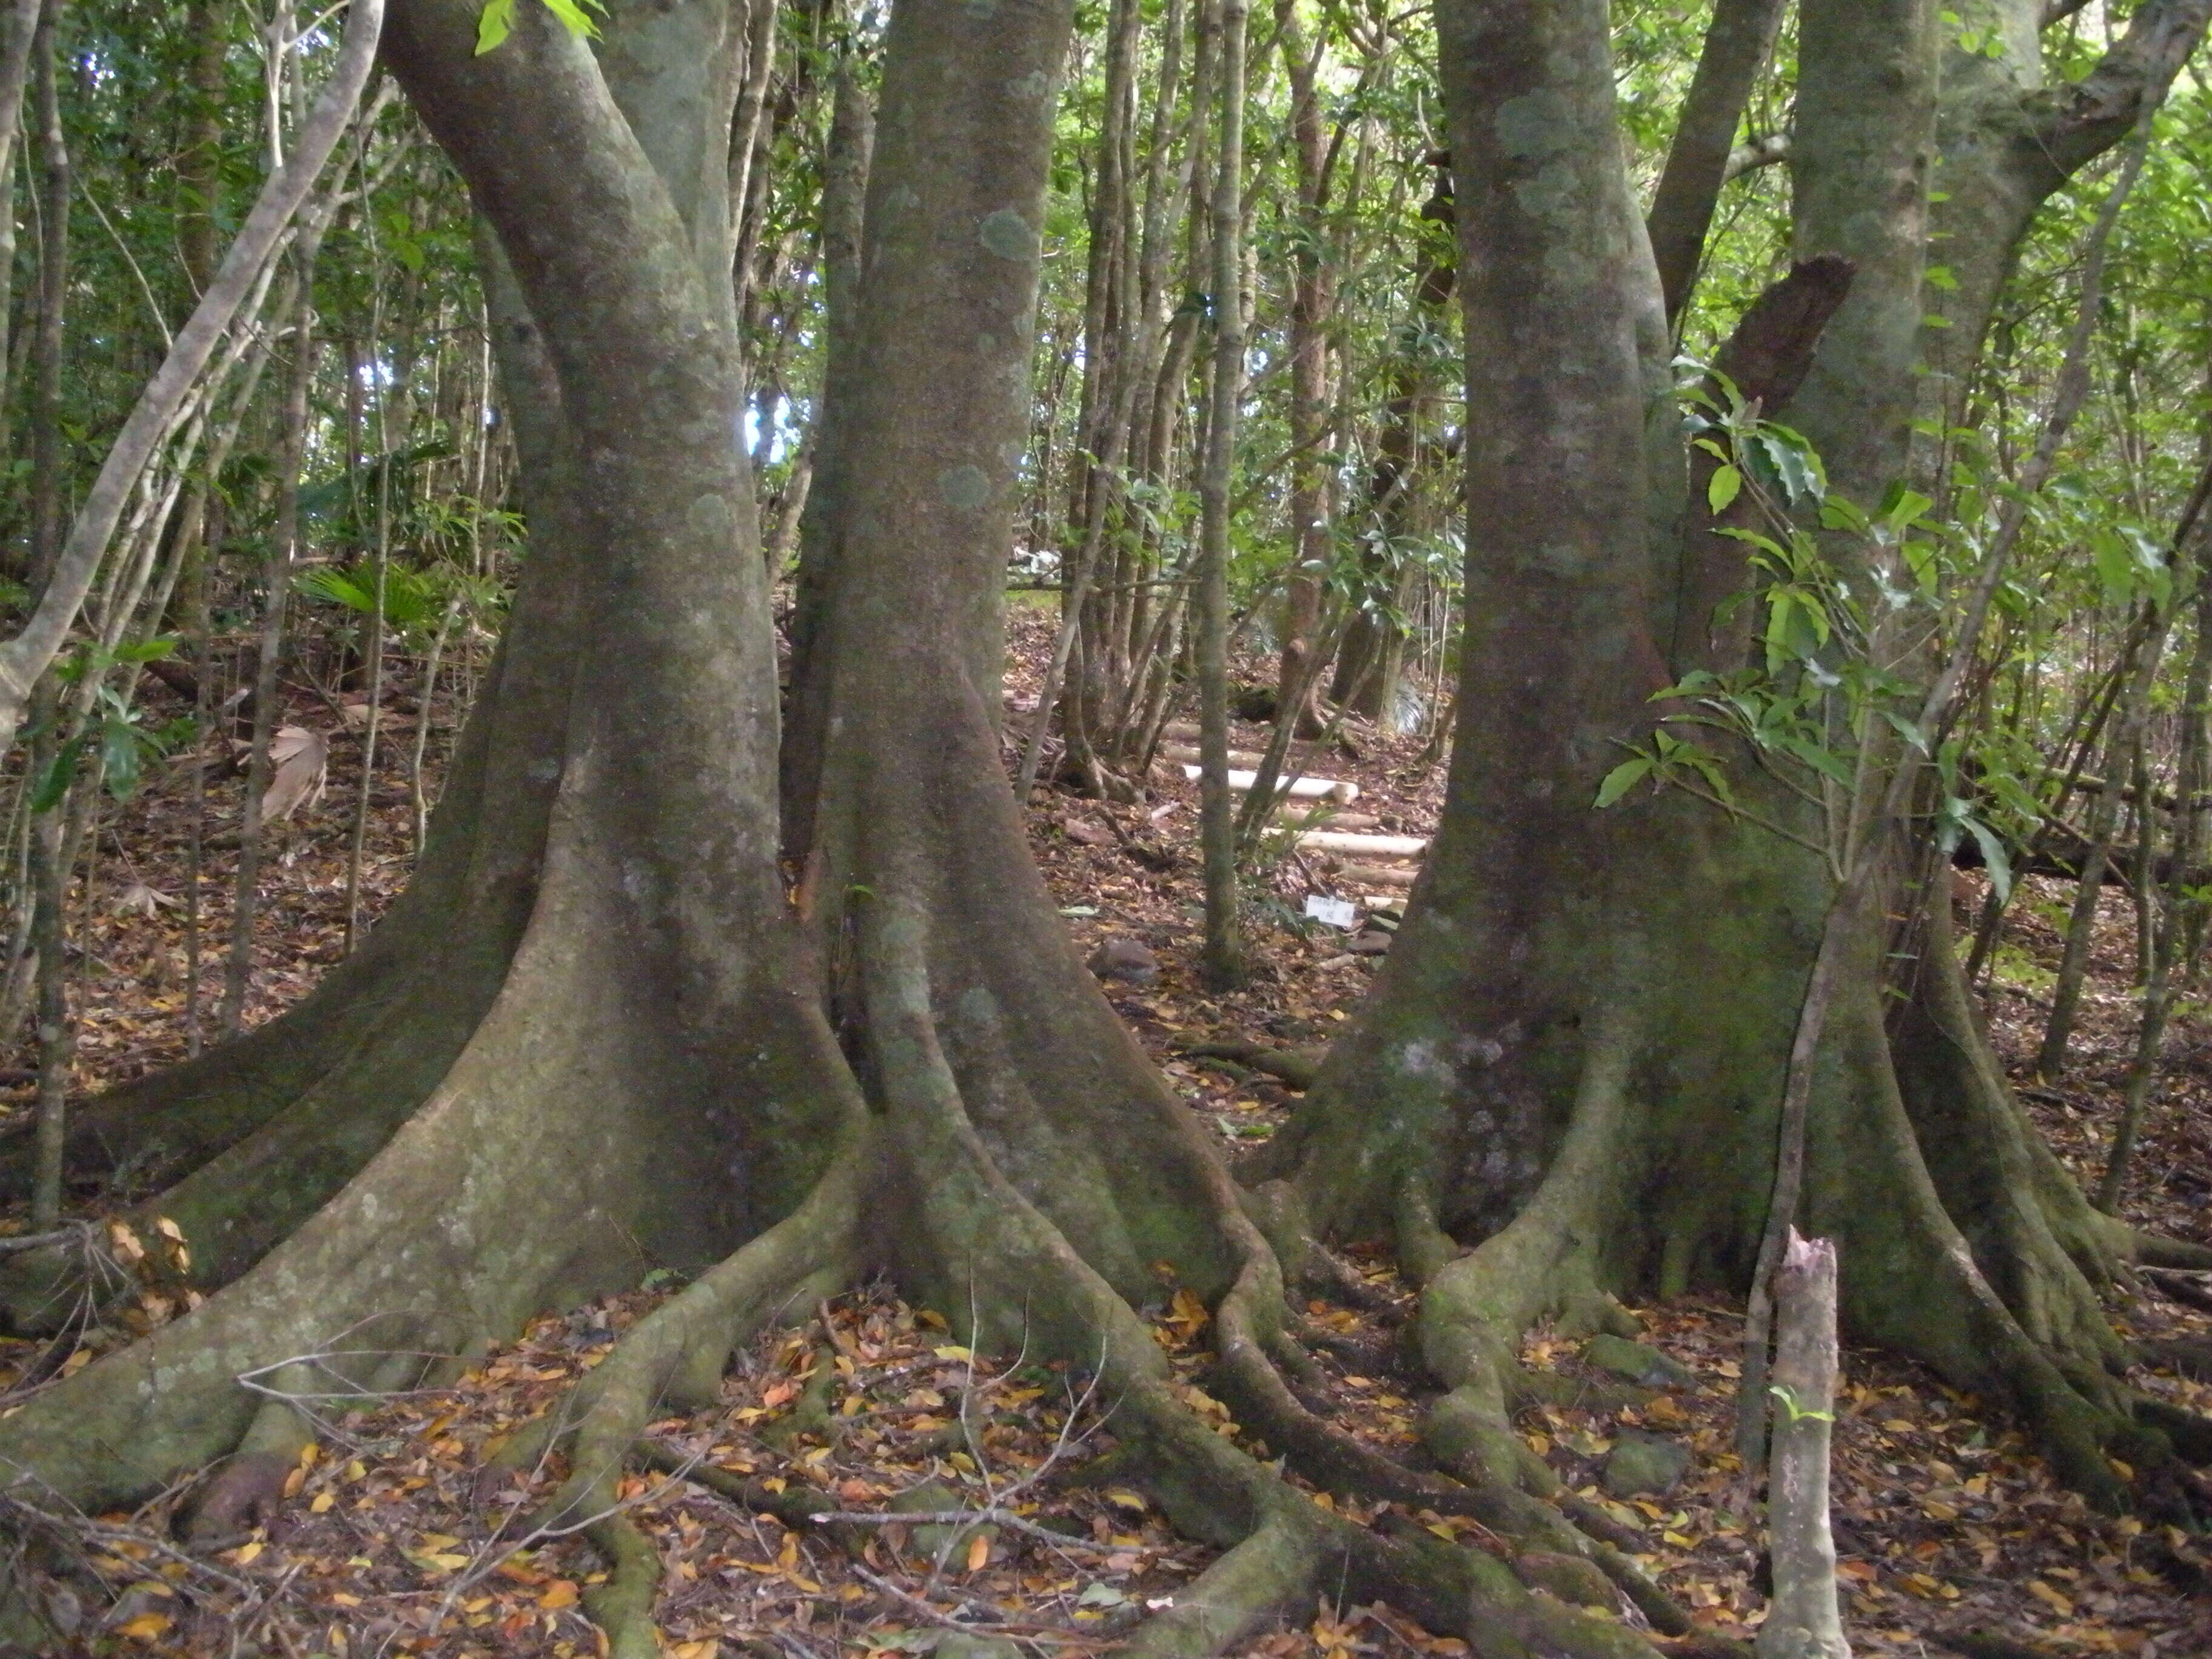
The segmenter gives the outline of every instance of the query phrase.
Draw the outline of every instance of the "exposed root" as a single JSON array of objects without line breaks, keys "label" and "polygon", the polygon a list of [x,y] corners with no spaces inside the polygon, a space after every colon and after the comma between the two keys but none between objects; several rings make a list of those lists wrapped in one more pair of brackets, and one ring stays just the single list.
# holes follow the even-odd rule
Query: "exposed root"
[{"label": "exposed root", "polygon": [[2163,1435],[2178,1457],[2198,1466],[2212,1465],[2212,1419],[2185,1409],[2154,1395],[2137,1394],[2132,1397],[2133,1414],[2137,1424]]},{"label": "exposed root", "polygon": [[284,1487],[316,1431],[302,1413],[281,1394],[310,1392],[315,1382],[307,1365],[296,1364],[282,1368],[273,1379],[276,1388],[257,1413],[234,1454],[203,1483],[189,1506],[182,1533],[188,1540],[201,1545],[241,1535],[274,1522],[285,1494]]},{"label": "exposed root", "polygon": [[2130,1230],[2133,1259],[2142,1267],[2184,1271],[2212,1271],[2212,1246]]},{"label": "exposed root", "polygon": [[[530,1434],[516,1436],[501,1451],[500,1465],[510,1469],[539,1459],[556,1440],[572,1437],[571,1474],[534,1522],[544,1529],[580,1524],[609,1562],[609,1580],[587,1600],[593,1618],[607,1633],[615,1659],[656,1659],[660,1642],[652,1615],[659,1576],[659,1556],[617,1500],[616,1486],[625,1456],[639,1443],[644,1425],[665,1400],[696,1410],[719,1400],[720,1374],[732,1350],[761,1326],[795,1305],[807,1308],[849,1283],[858,1264],[858,1218],[869,1169],[866,1115],[856,1097],[848,1104],[842,1143],[822,1181],[799,1209],[690,1285],[629,1330],[562,1411],[547,1413]],[[818,1410],[834,1371],[826,1352],[817,1366]]]},{"label": "exposed root", "polygon": [[1207,1659],[1262,1628],[1269,1622],[1310,1603],[1323,1560],[1320,1526],[1305,1525],[1286,1502],[1274,1505],[1258,1527],[1172,1598],[1172,1603],[1141,1626],[1121,1650],[1133,1659]]},{"label": "exposed root", "polygon": [[822,1523],[817,1517],[836,1511],[836,1501],[826,1493],[807,1486],[787,1484],[779,1490],[759,1480],[740,1476],[704,1462],[694,1455],[647,1435],[635,1443],[632,1452],[644,1466],[703,1486],[751,1511],[771,1516],[787,1528],[803,1535],[826,1534],[856,1559],[861,1555],[864,1541],[857,1528],[840,1522]]},{"label": "exposed root", "polygon": [[1276,1048],[1249,1041],[1218,1041],[1187,1046],[1181,1052],[1194,1058],[1224,1060],[1274,1078],[1300,1091],[1312,1087],[1320,1070],[1321,1058],[1317,1054]]}]

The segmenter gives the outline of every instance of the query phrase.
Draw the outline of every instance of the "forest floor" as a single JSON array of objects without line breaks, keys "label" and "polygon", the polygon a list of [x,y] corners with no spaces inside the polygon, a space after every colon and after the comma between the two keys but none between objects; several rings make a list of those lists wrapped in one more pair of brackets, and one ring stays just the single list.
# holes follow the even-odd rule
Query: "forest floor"
[{"label": "forest floor", "polygon": [[[934,1310],[909,1307],[878,1284],[823,1304],[801,1326],[764,1334],[738,1360],[717,1411],[653,1424],[653,1468],[624,1480],[620,1499],[662,1548],[665,1645],[678,1657],[1091,1653],[1181,1589],[1208,1561],[1112,1473],[1113,1410],[1063,1369],[968,1353]],[[504,1437],[557,1401],[665,1291],[662,1285],[542,1320],[446,1386],[382,1397],[327,1419],[272,1529],[191,1552],[168,1537],[177,1491],[136,1512],[86,1518],[72,1536],[81,1560],[80,1635],[82,1653],[586,1656],[602,1651],[582,1603],[602,1570],[581,1538],[532,1532],[532,1511],[564,1472],[558,1459],[503,1484],[479,1473]],[[1862,1656],[1926,1656],[1962,1632],[2006,1632],[2028,1653],[2196,1659],[2212,1654],[2212,1598],[2174,1553],[2196,1544],[2092,1511],[2057,1485],[2002,1419],[1917,1368],[1847,1348],[1835,1436],[1834,1509],[1849,1632]],[[1185,1051],[1217,1036],[1318,1048],[1357,1006],[1380,962],[1336,929],[1297,919],[1306,893],[1334,891],[1328,860],[1285,854],[1253,915],[1255,975],[1230,997],[1200,990],[1195,787],[1158,768],[1137,806],[1051,796],[1033,812],[1033,848],[1080,947],[1133,939],[1157,960],[1150,983],[1108,982],[1108,996],[1232,1156],[1272,1135],[1296,1097],[1273,1079]],[[1755,1521],[1729,1443],[1741,1313],[1698,1297],[1641,1309],[1645,1341],[1683,1369],[1630,1410],[1544,1409],[1521,1426],[1563,1478],[1642,1534],[1647,1565],[1717,1634],[1749,1638],[1762,1614]],[[82,1097],[183,1056],[187,1044],[188,774],[175,765],[131,802],[103,812],[93,874],[76,894],[74,1091]],[[293,1001],[341,956],[361,748],[333,698],[300,691],[286,717],[329,737],[331,787],[283,827],[261,883],[249,1024]],[[2212,1238],[2212,1010],[2200,999],[2181,1010],[2124,1203],[2129,1218],[2182,1237]],[[2072,1066],[2060,1085],[2023,1090],[2030,1111],[2078,1175],[2098,1173],[2134,1039],[2134,912],[2110,889]],[[1377,1251],[1351,1251],[1392,1314],[1314,1303],[1307,1312],[1363,1360],[1321,1356],[1342,1423],[1376,1446],[1412,1456],[1427,1384],[1388,1362],[1411,1296]],[[2012,909],[1987,1004],[1994,1034],[2018,1081],[2039,1037],[2069,890],[2039,881]],[[1360,730],[1306,769],[1358,782],[1382,830],[1427,834],[1443,802],[1443,769],[1413,765],[1421,742]],[[1322,1597],[1307,1620],[1243,1646],[1267,1659],[1465,1653],[1390,1610]],[[367,919],[403,885],[412,856],[408,770],[416,708],[391,700],[362,877]],[[202,1026],[211,1038],[230,927],[240,784],[212,773],[200,919]],[[1227,1434],[1249,1438],[1206,1392],[1207,1316],[1194,1297],[1165,1285],[1150,1316],[1191,1402]],[[1608,1453],[1623,1438],[1666,1441],[1687,1455],[1666,1491],[1610,1491]],[[2136,1335],[2212,1334],[2212,1317],[2148,1294],[2113,1311]],[[1009,706],[1033,706],[1046,614],[1015,610]],[[988,1523],[963,1531],[895,1522],[889,1512],[995,1507],[1060,1535],[1055,1542]],[[175,1310],[150,1296],[88,1335],[60,1368],[70,1372]],[[0,1135],[26,1122],[34,1055],[25,1035],[0,1061]],[[809,1493],[888,1522],[806,1532],[773,1519]],[[1597,1377],[1577,1346],[1539,1329],[1523,1352],[1531,1365]],[[0,1340],[0,1406],[40,1357],[40,1345]],[[2212,1410],[2212,1387],[2147,1374],[2143,1386]],[[453,712],[437,708],[432,782]],[[1474,1523],[1418,1516],[1446,1535]]]}]

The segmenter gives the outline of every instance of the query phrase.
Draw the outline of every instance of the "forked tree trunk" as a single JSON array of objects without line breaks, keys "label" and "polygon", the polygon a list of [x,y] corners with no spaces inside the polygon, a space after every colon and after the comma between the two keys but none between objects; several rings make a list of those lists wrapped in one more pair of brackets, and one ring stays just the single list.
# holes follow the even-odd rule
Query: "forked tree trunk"
[{"label": "forked tree trunk", "polygon": [[[1512,1357],[1522,1327],[1547,1316],[1583,1328],[1623,1324],[1618,1295],[1745,1285],[1765,1224],[1787,1054],[1834,885],[1817,814],[1737,769],[1747,805],[1798,842],[1674,790],[1593,811],[1600,781],[1650,730],[1675,593],[1723,594],[1728,581],[1668,575],[1716,552],[1675,552],[1662,532],[1680,474],[1644,446],[1656,397],[1656,286],[1618,158],[1602,4],[1468,3],[1439,8],[1462,240],[1470,407],[1516,411],[1470,434],[1468,628],[1459,702],[1487,716],[1462,726],[1443,823],[1373,1000],[1269,1158],[1287,1202],[1320,1234],[1386,1232],[1423,1286],[1422,1352],[1451,1390],[1429,1419],[1428,1446],[1450,1468],[1544,1487],[1508,1417],[1536,1386]],[[1944,907],[1925,919],[1899,1015],[1885,1012],[1890,902],[1873,905],[1837,976],[1810,1099],[1802,1226],[1838,1240],[1844,1320],[1859,1335],[1919,1355],[1958,1384],[2014,1404],[2068,1480],[2106,1502],[2120,1495],[2107,1455],[2173,1455],[2111,1370],[2124,1358],[2097,1297],[2141,1242],[2090,1209],[2011,1100],[1958,975]],[[1796,138],[1800,256],[1844,254],[1857,275],[1786,416],[1821,446],[1838,488],[1869,501],[1904,469],[1911,416],[1934,83],[1934,8],[1924,0],[1809,0],[1802,13]]]}]

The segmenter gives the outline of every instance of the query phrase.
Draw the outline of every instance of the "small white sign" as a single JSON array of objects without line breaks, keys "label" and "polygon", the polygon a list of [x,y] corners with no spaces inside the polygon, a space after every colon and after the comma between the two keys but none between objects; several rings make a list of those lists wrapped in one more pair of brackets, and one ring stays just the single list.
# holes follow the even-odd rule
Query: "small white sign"
[{"label": "small white sign", "polygon": [[1334,928],[1349,931],[1358,926],[1360,913],[1358,906],[1352,902],[1319,895],[1308,895],[1304,906],[1304,915]]}]

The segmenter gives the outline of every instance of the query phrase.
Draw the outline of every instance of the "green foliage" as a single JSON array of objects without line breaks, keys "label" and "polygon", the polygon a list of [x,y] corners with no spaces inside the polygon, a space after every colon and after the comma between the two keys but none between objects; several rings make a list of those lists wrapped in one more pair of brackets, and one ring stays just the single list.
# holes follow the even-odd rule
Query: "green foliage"
[{"label": "green foliage", "polygon": [[167,754],[191,737],[194,724],[189,717],[149,727],[142,713],[107,677],[113,667],[163,659],[173,654],[179,641],[174,636],[162,636],[124,645],[112,651],[93,647],[82,647],[56,667],[57,678],[68,686],[95,679],[90,713],[81,731],[60,744],[50,765],[39,778],[29,804],[33,812],[47,812],[59,807],[88,760],[101,787],[118,801],[128,799],[141,784],[145,761]]},{"label": "green foliage", "polygon": [[[513,30],[516,0],[486,0],[479,17],[476,51],[478,56],[494,50],[506,40]],[[597,38],[600,32],[586,9],[605,15],[605,8],[600,0],[541,0],[547,9],[578,38]]]}]

